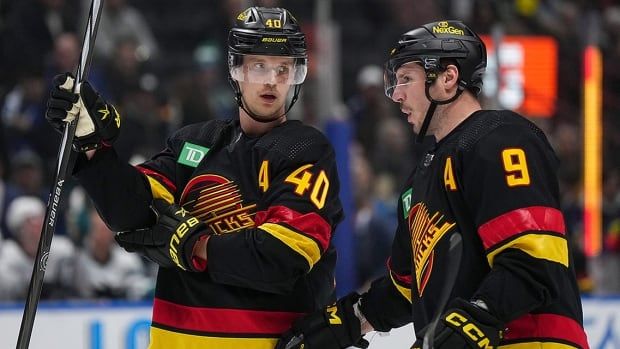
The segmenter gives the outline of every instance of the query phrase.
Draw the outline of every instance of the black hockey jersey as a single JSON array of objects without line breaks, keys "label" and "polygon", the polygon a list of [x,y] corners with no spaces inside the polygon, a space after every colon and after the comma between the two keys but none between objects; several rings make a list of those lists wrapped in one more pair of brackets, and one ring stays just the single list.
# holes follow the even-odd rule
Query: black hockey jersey
[{"label": "black hockey jersey", "polygon": [[[559,208],[559,190],[556,176],[557,158],[542,132],[525,118],[508,111],[477,111],[439,142],[430,146],[418,161],[399,201],[399,225],[388,265],[389,277],[375,281],[361,306],[369,321],[380,331],[406,324],[412,317],[416,331],[425,327],[436,313],[445,275],[450,268],[460,268],[451,298],[480,299],[486,302],[490,312],[507,324],[501,348],[527,348],[547,346],[555,348],[588,348],[583,326],[581,303],[567,241],[563,215]],[[463,236],[463,255],[459,266],[446,264],[450,236],[457,232]],[[406,302],[412,303],[412,312],[402,306]]]},{"label": "black hockey jersey", "polygon": [[154,301],[150,348],[232,348],[265,349],[274,347],[279,336],[291,326],[293,321],[304,314],[321,308],[334,299],[335,252],[330,243],[335,227],[342,217],[342,207],[338,198],[339,186],[333,149],[324,136],[318,131],[297,121],[287,121],[260,137],[250,137],[242,132],[238,121],[213,121],[184,127],[169,139],[165,150],[136,168],[120,163],[112,150],[98,151],[90,161],[81,161],[77,175],[107,222],[117,231],[152,225],[153,221],[148,206],[152,198],[161,198],[178,203],[209,226],[216,234],[210,238],[207,249],[207,270],[201,273],[184,272],[178,269],[159,269]]}]

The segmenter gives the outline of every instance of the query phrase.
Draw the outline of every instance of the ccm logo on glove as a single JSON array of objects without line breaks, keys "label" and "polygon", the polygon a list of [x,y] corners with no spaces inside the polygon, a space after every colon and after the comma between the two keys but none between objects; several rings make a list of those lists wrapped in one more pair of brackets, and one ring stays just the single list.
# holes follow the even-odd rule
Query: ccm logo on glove
[{"label": "ccm logo on glove", "polygon": [[462,332],[466,334],[470,339],[477,343],[480,348],[492,348],[494,347],[490,344],[490,340],[473,322],[469,322],[467,317],[462,315],[457,312],[451,312],[445,317],[445,321],[457,327],[460,327]]}]

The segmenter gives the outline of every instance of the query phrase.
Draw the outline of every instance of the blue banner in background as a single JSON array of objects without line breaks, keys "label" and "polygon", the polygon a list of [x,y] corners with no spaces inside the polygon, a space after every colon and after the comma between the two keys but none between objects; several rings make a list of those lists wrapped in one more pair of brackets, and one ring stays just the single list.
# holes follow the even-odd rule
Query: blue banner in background
[{"label": "blue banner in background", "polygon": [[350,160],[349,147],[351,143],[352,135],[352,128],[349,122],[337,120],[329,120],[325,126],[325,133],[335,149],[340,185],[340,198],[343,206],[345,217],[336,230],[333,242],[336,247],[338,254],[336,273],[336,290],[338,297],[343,296],[356,289],[359,284],[357,278],[357,266],[354,230],[354,220],[355,210],[353,198],[350,170]]},{"label": "blue banner in background", "polygon": [[[31,348],[59,349],[144,349],[148,347],[151,312],[151,303],[116,302],[96,303],[51,303],[42,302],[39,307],[31,341]],[[620,297],[583,297],[584,323],[591,349],[620,349]],[[0,348],[13,348],[16,344],[23,311],[23,304],[0,305],[0,327],[2,331],[0,338]],[[370,333],[366,337],[371,343],[369,349],[409,349],[414,340],[412,324],[385,333]]]}]

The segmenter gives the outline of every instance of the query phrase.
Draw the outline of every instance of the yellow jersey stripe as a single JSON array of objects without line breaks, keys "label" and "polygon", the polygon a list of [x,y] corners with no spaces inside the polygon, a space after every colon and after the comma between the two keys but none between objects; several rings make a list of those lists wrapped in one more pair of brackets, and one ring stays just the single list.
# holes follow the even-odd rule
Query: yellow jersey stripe
[{"label": "yellow jersey stripe", "polygon": [[537,342],[531,341],[533,342],[526,342],[514,344],[502,345],[497,346],[500,349],[530,349],[534,348],[539,349],[574,349],[579,347],[566,344],[551,342]]},{"label": "yellow jersey stripe", "polygon": [[282,225],[271,223],[265,223],[257,227],[265,231],[284,243],[307,260],[310,268],[318,261],[321,255],[320,249],[316,241],[304,235]]},{"label": "yellow jersey stripe", "polygon": [[150,332],[150,340],[149,349],[171,349],[175,348],[192,349],[236,349],[240,348],[249,349],[273,349],[277,342],[278,338],[242,338],[214,337],[194,335],[170,331],[155,327],[151,327]]},{"label": "yellow jersey stripe", "polygon": [[172,193],[168,189],[155,179],[153,177],[146,175],[147,180],[148,179],[152,194],[153,199],[162,199],[166,201],[170,204],[174,204],[174,198]]},{"label": "yellow jersey stripe", "polygon": [[392,282],[401,295],[406,298],[409,302],[410,303],[412,303],[412,299],[411,290],[410,288],[404,287],[398,284],[392,275],[391,271],[390,274],[389,272],[390,276]]},{"label": "yellow jersey stripe", "polygon": [[493,266],[493,262],[496,255],[508,248],[518,249],[526,253],[535,258],[547,260],[561,264],[568,268],[568,251],[567,240],[563,237],[546,234],[540,234],[530,233],[509,241],[487,254],[487,259],[490,266]]}]

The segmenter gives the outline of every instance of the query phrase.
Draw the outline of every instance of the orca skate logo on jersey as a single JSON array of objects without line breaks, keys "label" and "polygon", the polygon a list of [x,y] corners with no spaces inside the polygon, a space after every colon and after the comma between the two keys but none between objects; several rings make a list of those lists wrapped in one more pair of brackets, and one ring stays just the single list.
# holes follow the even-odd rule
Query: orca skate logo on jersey
[{"label": "orca skate logo on jersey", "polygon": [[430,166],[434,158],[434,154],[426,154],[426,155],[423,162],[423,166],[426,167]]},{"label": "orca skate logo on jersey", "polygon": [[243,198],[237,184],[222,176],[213,174],[204,174],[191,179],[186,186],[181,196],[181,204],[190,214],[203,222],[217,234],[230,233],[248,227],[254,227],[255,204],[248,205],[244,205]]},{"label": "orca skate logo on jersey", "polygon": [[408,218],[408,223],[411,239],[417,288],[420,296],[422,295],[432,272],[435,251],[435,247],[442,237],[454,227],[455,223],[446,221],[443,215],[436,211],[432,216],[428,214],[428,209],[424,203],[417,203],[411,208]]},{"label": "orca skate logo on jersey", "polygon": [[197,167],[202,160],[207,154],[209,152],[210,148],[205,147],[188,142],[185,142],[182,150],[178,158],[177,162],[191,167]]}]

